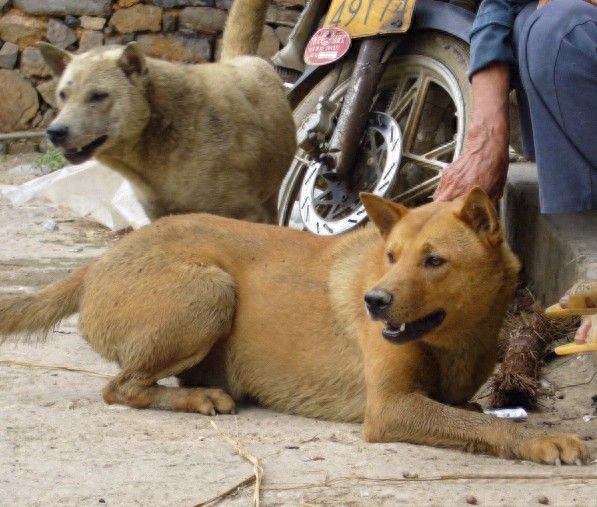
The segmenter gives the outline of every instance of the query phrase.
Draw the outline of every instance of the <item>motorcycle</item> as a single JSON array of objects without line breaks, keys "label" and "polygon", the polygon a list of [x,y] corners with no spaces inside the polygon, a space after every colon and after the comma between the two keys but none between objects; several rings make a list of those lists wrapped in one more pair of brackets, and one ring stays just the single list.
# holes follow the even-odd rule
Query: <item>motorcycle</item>
[{"label": "motorcycle", "polygon": [[[438,182],[443,168],[461,153],[472,106],[468,77],[469,51],[468,42],[477,2],[473,0],[363,0],[332,0],[328,3],[316,0],[309,0],[285,47],[271,59],[284,75],[297,71],[301,74],[289,88],[288,98],[293,106],[299,148],[281,186],[278,198],[279,224],[310,231],[322,235],[342,234],[366,221],[366,213],[358,197],[359,192],[366,191],[409,205],[421,204],[428,198]],[[323,17],[323,25],[316,28]]]}]

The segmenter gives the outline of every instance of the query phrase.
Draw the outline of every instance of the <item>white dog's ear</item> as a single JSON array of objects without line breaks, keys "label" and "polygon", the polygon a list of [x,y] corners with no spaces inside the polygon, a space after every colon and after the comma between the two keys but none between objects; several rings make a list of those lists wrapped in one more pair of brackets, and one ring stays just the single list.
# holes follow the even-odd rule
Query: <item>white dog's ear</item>
[{"label": "white dog's ear", "polygon": [[462,206],[457,216],[473,229],[473,231],[483,239],[487,240],[491,246],[495,247],[502,243],[503,237],[497,212],[492,202],[486,193],[479,187],[474,187],[466,197]]},{"label": "white dog's ear", "polygon": [[409,211],[406,206],[399,204],[370,193],[360,192],[359,196],[367,212],[368,217],[375,225],[384,239],[387,238],[395,224]]},{"label": "white dog's ear", "polygon": [[146,72],[146,63],[145,56],[138,44],[135,42],[131,42],[125,46],[122,54],[117,62],[127,76],[128,77],[143,76]]},{"label": "white dog's ear", "polygon": [[64,50],[44,42],[38,42],[35,46],[39,49],[44,60],[52,72],[56,76],[60,77],[72,58],[71,54]]}]

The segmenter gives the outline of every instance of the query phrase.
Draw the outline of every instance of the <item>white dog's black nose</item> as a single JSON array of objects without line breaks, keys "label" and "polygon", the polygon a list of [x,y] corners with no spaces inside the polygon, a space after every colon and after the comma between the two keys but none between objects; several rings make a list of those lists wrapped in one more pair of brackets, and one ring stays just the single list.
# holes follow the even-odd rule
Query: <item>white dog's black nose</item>
[{"label": "white dog's black nose", "polygon": [[383,318],[386,314],[393,300],[393,296],[389,291],[378,289],[373,289],[365,294],[364,298],[368,311],[373,318]]},{"label": "white dog's black nose", "polygon": [[52,144],[57,145],[64,143],[69,134],[69,130],[68,126],[58,124],[56,125],[50,125],[46,132]]}]

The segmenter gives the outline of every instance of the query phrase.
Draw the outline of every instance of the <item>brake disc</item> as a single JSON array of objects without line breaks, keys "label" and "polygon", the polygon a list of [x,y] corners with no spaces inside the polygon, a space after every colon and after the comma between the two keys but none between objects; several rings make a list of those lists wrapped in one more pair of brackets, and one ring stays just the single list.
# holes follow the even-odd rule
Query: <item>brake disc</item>
[{"label": "brake disc", "polygon": [[311,161],[305,173],[300,190],[299,201],[301,217],[307,230],[320,235],[334,235],[343,233],[363,223],[367,218],[365,210],[357,195],[362,191],[370,192],[383,197],[388,196],[398,175],[402,152],[402,133],[398,124],[390,115],[377,111],[370,113],[362,140],[353,175],[350,181],[338,180],[333,173],[328,173],[325,165],[319,161]]}]

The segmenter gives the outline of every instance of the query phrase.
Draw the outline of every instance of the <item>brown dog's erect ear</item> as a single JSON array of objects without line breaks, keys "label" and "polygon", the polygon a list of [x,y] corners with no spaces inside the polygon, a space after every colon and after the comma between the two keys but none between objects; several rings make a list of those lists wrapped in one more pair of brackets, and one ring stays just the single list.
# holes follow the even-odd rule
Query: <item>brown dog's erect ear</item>
[{"label": "brown dog's erect ear", "polygon": [[146,65],[145,56],[138,44],[136,42],[132,42],[126,45],[118,62],[119,65],[128,77],[137,76],[143,76],[146,72]]},{"label": "brown dog's erect ear", "polygon": [[39,49],[44,60],[52,72],[56,76],[61,76],[69,62],[71,61],[72,55],[64,50],[44,42],[38,42],[35,46]]},{"label": "brown dog's erect ear", "polygon": [[388,236],[395,224],[408,212],[408,208],[402,205],[383,198],[371,193],[361,192],[359,196],[367,212],[368,217],[376,226],[384,239]]},{"label": "brown dog's erect ear", "polygon": [[467,224],[481,237],[487,240],[491,246],[495,247],[502,243],[503,237],[498,216],[495,208],[492,202],[486,193],[480,187],[474,187],[465,198],[462,208],[458,213],[459,218]]}]

